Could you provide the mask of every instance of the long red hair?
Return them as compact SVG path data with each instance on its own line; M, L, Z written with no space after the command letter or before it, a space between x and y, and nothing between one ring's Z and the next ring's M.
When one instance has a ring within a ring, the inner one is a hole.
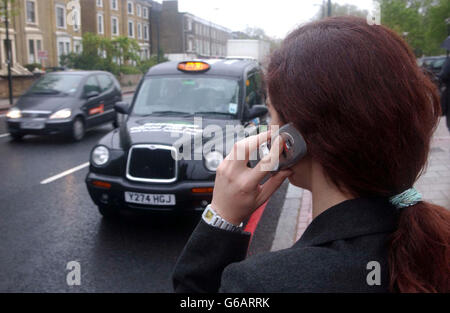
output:
M334 17L304 25L293 31L284 41L282 45L271 57L267 75L267 84L272 104L283 121L294 123L304 136L311 156L322 165L327 175L337 187L358 197L390 197L400 193L413 186L425 167L429 151L431 138L437 125L441 112L437 88L417 65L414 55L402 38L384 26L371 26L363 19L352 17ZM450 212L443 208L424 201L403 210L399 219L398 229L391 237L389 259L392 291L409 292L448 292L450 267Z

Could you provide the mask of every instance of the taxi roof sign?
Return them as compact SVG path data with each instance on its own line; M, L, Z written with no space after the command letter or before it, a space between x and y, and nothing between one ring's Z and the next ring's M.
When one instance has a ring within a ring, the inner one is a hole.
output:
M204 72L209 70L210 69L210 65L208 63L200 61L186 61L184 62L180 62L178 65L178 70L185 72Z

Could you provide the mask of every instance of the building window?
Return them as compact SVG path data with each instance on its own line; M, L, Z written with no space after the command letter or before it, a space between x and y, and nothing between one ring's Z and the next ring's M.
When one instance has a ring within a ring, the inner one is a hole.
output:
M149 26L148 24L143 26L144 36L144 40L148 40L149 38Z
M118 10L118 0L111 0L111 8L114 10Z
M127 4L127 10L128 14L132 15L134 14L133 3L130 1L128 1Z
M26 1L26 19L27 23L31 23L36 24L36 5L34 1Z
M74 10L73 13L73 29L76 31L80 30L79 29L79 12L76 10Z
M192 21L189 17L188 19L187 17L185 26L187 31L192 31Z
M71 42L69 38L65 37L61 38L57 38L57 44L58 50L57 48L58 60L58 65L60 65L61 60L61 56L69 54L71 51Z
M57 5L56 8L56 24L57 28L66 28L66 18L65 7L61 5Z
M128 36L132 38L134 38L134 22L132 21L128 21Z
M103 0L96 0L96 3L97 7L103 7Z
M38 52L42 51L42 41L40 40L36 40L36 51Z
M103 14L98 14L97 17L97 28L98 34L104 34L104 23Z
M138 39L142 39L142 25L143 24L139 23L137 25L137 33Z
M64 55L64 42L59 42L58 45L58 56L60 56Z
M35 50L34 40L29 40L28 51L29 49L29 56L28 63L31 64L36 63L36 59Z
M119 35L119 19L116 17L112 17L111 23L112 25L112 35L117 36Z
M136 15L139 17L141 17L141 6L140 5L136 5Z
M82 45L81 41L77 40L78 41L74 41L74 52L78 54L82 52Z
M148 8L147 7L143 7L143 18L148 18Z

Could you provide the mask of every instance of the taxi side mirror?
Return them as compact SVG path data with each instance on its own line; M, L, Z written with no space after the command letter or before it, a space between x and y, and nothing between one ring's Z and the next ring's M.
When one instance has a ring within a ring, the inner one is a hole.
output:
M114 107L116 111L116 112L127 115L129 114L130 108L128 103L123 101L118 101L120 102L116 102Z
M253 119L262 117L268 114L268 110L266 106L264 105L255 105L250 109L248 111L247 117L246 115L247 120L251 120Z

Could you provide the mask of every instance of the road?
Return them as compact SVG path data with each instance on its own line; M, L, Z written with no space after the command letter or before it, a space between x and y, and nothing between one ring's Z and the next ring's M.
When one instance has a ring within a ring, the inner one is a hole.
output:
M170 276L178 256L198 221L198 216L178 217L149 214L127 214L117 222L103 221L88 195L84 182L88 170L86 166L90 151L99 139L113 129L111 125L105 125L89 132L81 143L70 143L61 138L27 136L23 142L12 142L8 136L4 116L0 117L0 171L1 175L0 192L0 292L171 292ZM250 249L251 254L269 250L279 215L279 201L285 196L283 187L268 205L253 239ZM79 261L81 268L81 286L68 286L66 282L66 264L71 261ZM125 100L130 101L130 94Z

